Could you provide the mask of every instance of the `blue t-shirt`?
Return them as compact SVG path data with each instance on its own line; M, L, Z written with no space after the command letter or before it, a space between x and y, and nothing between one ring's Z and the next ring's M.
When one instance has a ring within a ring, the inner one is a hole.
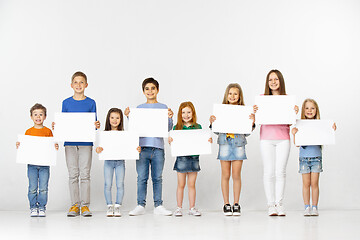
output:
M96 112L96 104L94 100L88 97L87 97L83 100L76 100L72 97L69 97L62 102L62 112L95 112L96 119L97 119ZM93 142L66 142L65 141L64 146L93 146Z
M153 147L157 148L164 149L164 142L163 138L157 137L140 137L139 140L139 145L142 147ZM139 108L145 108L164 109L168 109L168 108L165 104L159 103L153 103L151 104L145 103L138 106L136 107ZM168 121L168 131L170 131L171 130L173 126L173 122L172 118L169 118Z
M301 157L321 157L322 155L321 146L319 145L310 145L308 146L300 146L300 150L299 155Z

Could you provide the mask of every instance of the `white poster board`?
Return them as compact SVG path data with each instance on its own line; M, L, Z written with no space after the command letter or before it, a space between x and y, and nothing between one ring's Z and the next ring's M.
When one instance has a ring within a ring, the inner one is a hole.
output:
M166 138L168 135L168 109L160 109L138 108L130 108L129 119L129 131L133 131L137 133L141 137L162 137Z
M213 109L213 114L216 118L212 125L212 132L226 133L249 134L252 132L252 128L253 122L249 117L253 111L253 107L247 106L236 105L224 104L214 104Z
M255 96L255 103L258 107L258 111L256 113L256 124L295 124L296 120L296 114L294 109L295 105L295 96L289 95L282 95L278 96L272 95L268 95L264 96Z
M170 135L173 139L173 142L171 144L171 152L172 156L185 156L194 155L207 154L211 154L211 143L208 141L211 136L210 131L206 130L198 129L192 130L174 130L170 131Z
M298 128L298 132L295 135L295 143L297 146L316 145L328 145L335 144L335 132L332 127L334 123L332 120L297 120L295 128Z
M55 113L55 120L54 135L55 139L59 141L80 142L94 142L96 137L95 122L96 118L94 112L90 113L86 112L86 113L81 112L81 113L76 112L76 113L65 112L63 113Z
M136 150L139 145L139 137L136 133L128 131L98 131L98 146L103 148L102 152L98 154L100 160L134 160L139 159L139 152Z
M43 137L24 135L18 135L18 142L20 142L20 146L17 150L16 162L18 163L45 166L55 166L56 164L57 151L55 147L55 141L53 137Z

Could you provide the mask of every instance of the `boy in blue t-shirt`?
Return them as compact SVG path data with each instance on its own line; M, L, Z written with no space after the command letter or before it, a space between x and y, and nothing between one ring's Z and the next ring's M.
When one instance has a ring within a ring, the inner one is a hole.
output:
M88 217L93 216L89 209L90 199L90 174L92 159L92 150L93 142L64 142L66 161L69 175L69 185L71 201L72 205L67 214L68 218L80 215L80 206L81 208L81 215ZM96 104L94 100L84 95L84 92L88 85L86 75L81 72L73 73L71 85L74 91L74 95L66 99L62 102L62 112L95 112L96 115ZM95 125L98 130L100 127L100 122L96 120ZM80 178L80 187L79 184L79 176Z

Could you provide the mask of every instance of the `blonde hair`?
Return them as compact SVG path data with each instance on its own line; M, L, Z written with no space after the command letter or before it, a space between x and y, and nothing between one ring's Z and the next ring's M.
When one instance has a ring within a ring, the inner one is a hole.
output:
M235 83L232 83L228 85L225 91L225 92L222 104L229 104L228 97L229 92L231 88L235 88L239 90L239 96L238 103L236 104L241 105L245 105L244 101L243 94L242 90L239 84Z
M197 119L196 112L193 104L189 101L188 102L184 102L180 104L178 112L177 123L175 126L175 130L182 130L184 125L184 123L182 119L182 109L186 108L184 107L189 107L191 109L192 113L192 117L191 124L197 126L197 122L196 124Z
M314 104L316 109L316 113L314 119L320 119L320 113L319 108L317 102L313 99L307 98L309 99L305 99L302 105L301 118L302 119L307 119L305 115L305 106L306 102L310 102Z

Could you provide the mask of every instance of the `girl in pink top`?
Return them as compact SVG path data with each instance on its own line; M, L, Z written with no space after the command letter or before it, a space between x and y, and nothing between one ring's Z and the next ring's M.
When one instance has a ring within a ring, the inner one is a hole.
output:
M290 144L289 125L261 125L260 134L260 147L264 168L264 187L268 205L268 212L269 216L285 216L286 214L283 205L283 198L285 186L286 169L290 148ZM279 70L272 70L267 74L264 95L286 95L285 85L283 76ZM294 109L297 115L299 109L295 105ZM258 107L254 105L254 112L258 111Z

